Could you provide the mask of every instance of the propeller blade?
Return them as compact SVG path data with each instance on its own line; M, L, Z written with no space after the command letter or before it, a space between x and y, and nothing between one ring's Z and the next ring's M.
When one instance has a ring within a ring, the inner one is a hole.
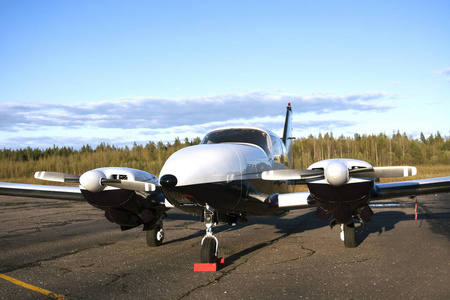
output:
M323 170L312 170L288 169L284 169L282 170L276 170L266 171L262 172L262 179L267 180L299 180L313 178L321 177L325 174Z
M90 191L95 192L99 192L103 190L104 186L110 186L128 190L139 191L143 191L148 192L157 190L155 184L145 182L102 178L102 177L106 176L101 172L96 170L92 170L83 174L83 179L80 183L80 176L71 174L55 172L40 171L35 173L34 177L38 179L49 181L71 183L79 183L85 188Z
M404 177L417 175L417 170L415 167L403 166L394 166L392 167L379 167L367 168L351 170L349 172L352 177L360 177L381 178Z
M36 179L40 179L42 180L58 182L75 183L79 183L79 180L80 176L72 174L63 173L55 172L39 171L41 172L36 172L34 176Z
M151 183L146 182L134 181L115 179L101 179L101 184L105 186L110 186L128 190L139 191L143 191L148 192L157 190L156 189L156 185Z

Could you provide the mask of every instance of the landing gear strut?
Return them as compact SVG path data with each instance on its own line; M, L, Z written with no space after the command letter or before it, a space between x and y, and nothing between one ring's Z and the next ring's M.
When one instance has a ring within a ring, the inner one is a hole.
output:
M217 238L213 235L212 228L215 225L217 225L217 220L216 215L213 208L207 204L204 210L204 220L206 227L206 233L202 240L201 245L201 263L215 263L217 260L218 246L218 242Z

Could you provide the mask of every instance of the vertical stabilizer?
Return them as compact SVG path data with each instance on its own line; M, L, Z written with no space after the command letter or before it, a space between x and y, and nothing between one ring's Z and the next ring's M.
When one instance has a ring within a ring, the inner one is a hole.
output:
M286 148L288 155L289 163L289 167L292 168L293 161L292 150L292 143L293 139L292 134L292 109L290 103L288 103L286 114L284 129L282 140L286 147Z

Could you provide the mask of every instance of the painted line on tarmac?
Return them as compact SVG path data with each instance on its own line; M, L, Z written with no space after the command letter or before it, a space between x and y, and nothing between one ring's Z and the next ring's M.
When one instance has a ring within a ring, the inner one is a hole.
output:
M10 282L30 290L37 292L56 299L66 299L65 296L56 294L50 291L31 285L3 274L0 274L0 278L2 278Z

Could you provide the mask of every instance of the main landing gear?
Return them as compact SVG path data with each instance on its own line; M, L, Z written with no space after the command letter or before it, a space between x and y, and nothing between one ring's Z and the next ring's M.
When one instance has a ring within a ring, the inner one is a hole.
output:
M217 261L218 245L218 239L213 235L212 228L215 225L217 225L217 217L215 213L213 208L207 204L206 205L203 216L206 227L206 233L202 240L201 245L201 263L214 263Z
M355 228L355 224L353 221L347 224L341 223L339 227L340 227L340 237L342 241L343 241L346 248L353 248L357 247L356 232ZM331 229L338 224L335 219L333 219L330 224ZM358 221L362 224L363 224L362 220L359 219Z
M151 247L155 247L160 246L163 242L164 238L163 219L166 215L164 213L160 218L158 222L154 225L152 229L146 231L146 241L148 246Z
M163 223L161 222L162 223L158 224L156 228L146 231L146 237L147 245L150 247L155 247L160 246L163 242L164 238L164 234Z
M340 236L342 241L343 241L346 248L355 248L357 245L356 239L355 224L352 222L348 224L341 224L340 228L341 228Z

